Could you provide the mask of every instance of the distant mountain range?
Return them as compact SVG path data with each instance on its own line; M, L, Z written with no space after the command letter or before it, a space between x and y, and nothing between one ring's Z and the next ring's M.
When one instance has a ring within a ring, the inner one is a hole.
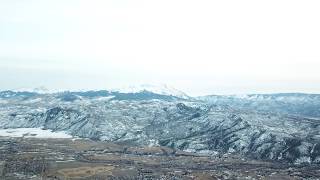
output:
M249 111L254 111L272 113L276 113L290 115L303 116L316 118L320 118L320 95L318 94L291 93L280 93L276 94L254 94L246 95L220 96L214 95L199 97L197 99L207 102L211 104L222 105L227 105L232 108L244 110Z
M249 111L253 111L285 114L318 118L320 115L320 94L292 93L262 94L229 95L211 95L196 97L192 97L181 91L166 85L157 86L155 85L143 85L139 86L129 86L127 87L109 90L72 91L64 91L58 92L50 91L44 87L38 88L31 90L16 90L0 91L0 98L10 98L15 97L28 98L41 95L52 95L65 101L73 101L84 97L89 98L108 97L115 100L150 100L154 99L165 100L177 100L181 99L205 102L209 104L229 106L231 108Z
M40 128L49 129L55 132L63 131L71 135L101 141L108 141L138 145L165 146L185 151L213 155L231 153L236 153L255 158L289 162L298 164L305 163L320 163L320 95L292 93L282 94L259 94L236 96L220 96L214 95L198 97L191 97L180 91L166 87L157 88L153 86L142 86L142 88L131 88L123 90L70 91L47 93L32 91L0 91L0 128Z
M35 88L21 88L13 90L8 90L7 92L11 91L12 92L21 93L26 92L30 93L43 94L51 94L69 92L74 92L72 93L81 92L83 93L88 92L92 92L90 93L97 92L103 92L101 91L112 93L120 93L125 94L134 93L138 93L146 91L156 94L168 96L173 96L185 99L188 99L189 97L187 94L181 91L169 86L165 84L159 85L145 84L141 84L143 85L137 85L133 86L133 85L129 86L125 86L120 88L115 88L107 90L71 90L73 91L67 90L50 90L47 88L43 86Z

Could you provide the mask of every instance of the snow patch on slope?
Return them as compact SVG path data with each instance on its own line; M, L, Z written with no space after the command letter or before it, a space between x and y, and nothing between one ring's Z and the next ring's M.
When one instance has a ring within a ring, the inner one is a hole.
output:
M14 129L0 129L0 136L5 137L15 137L34 138L61 138L63 139L67 138L69 139L73 138L72 136L67 134L64 132L53 132L50 130L44 130L40 128L18 128Z

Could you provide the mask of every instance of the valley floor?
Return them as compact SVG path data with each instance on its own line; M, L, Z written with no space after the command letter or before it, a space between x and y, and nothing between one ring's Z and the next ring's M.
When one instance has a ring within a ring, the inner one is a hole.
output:
M258 161L240 157L232 154L218 157L203 156L195 154L180 151L176 151L166 147L136 147L123 144L117 144L80 139L52 139L0 137L0 171L1 179L6 179L10 180L17 179L47 179L51 180L66 179L154 179L202 179L200 180L221 179L320 179L320 167L308 165L304 166L295 166L279 163Z

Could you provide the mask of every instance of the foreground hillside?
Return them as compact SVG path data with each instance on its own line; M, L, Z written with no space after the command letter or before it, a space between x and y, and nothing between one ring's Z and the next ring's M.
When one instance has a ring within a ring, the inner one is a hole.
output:
M202 101L191 98L185 99L144 91L137 93L125 93L102 91L80 92L70 92L50 94L42 94L23 92L18 93L9 91L0 93L0 128L41 128L56 131L63 131L70 135L93 140L120 143L129 145L159 147L164 146L177 150L205 155L218 156L229 153L238 154L244 157L297 164L320 164L320 122L317 118L294 114L276 112L247 110L242 108L235 108L233 104L229 105L218 102Z

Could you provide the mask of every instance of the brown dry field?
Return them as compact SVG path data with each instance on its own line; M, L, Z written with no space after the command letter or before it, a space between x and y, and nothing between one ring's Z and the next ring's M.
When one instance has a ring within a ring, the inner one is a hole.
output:
M234 154L230 154L218 157L201 155L174 150L166 147L136 147L128 145L103 142L98 142L89 140L53 139L38 139L8 138L2 137L0 140L0 171L1 179L7 180L22 179L75 180L89 180L117 179L121 180L130 179L194 179L202 180L229 179L268 179L272 180L293 179L320 179L320 167L315 165L308 165L300 166L290 165L285 163L261 161L241 157Z

